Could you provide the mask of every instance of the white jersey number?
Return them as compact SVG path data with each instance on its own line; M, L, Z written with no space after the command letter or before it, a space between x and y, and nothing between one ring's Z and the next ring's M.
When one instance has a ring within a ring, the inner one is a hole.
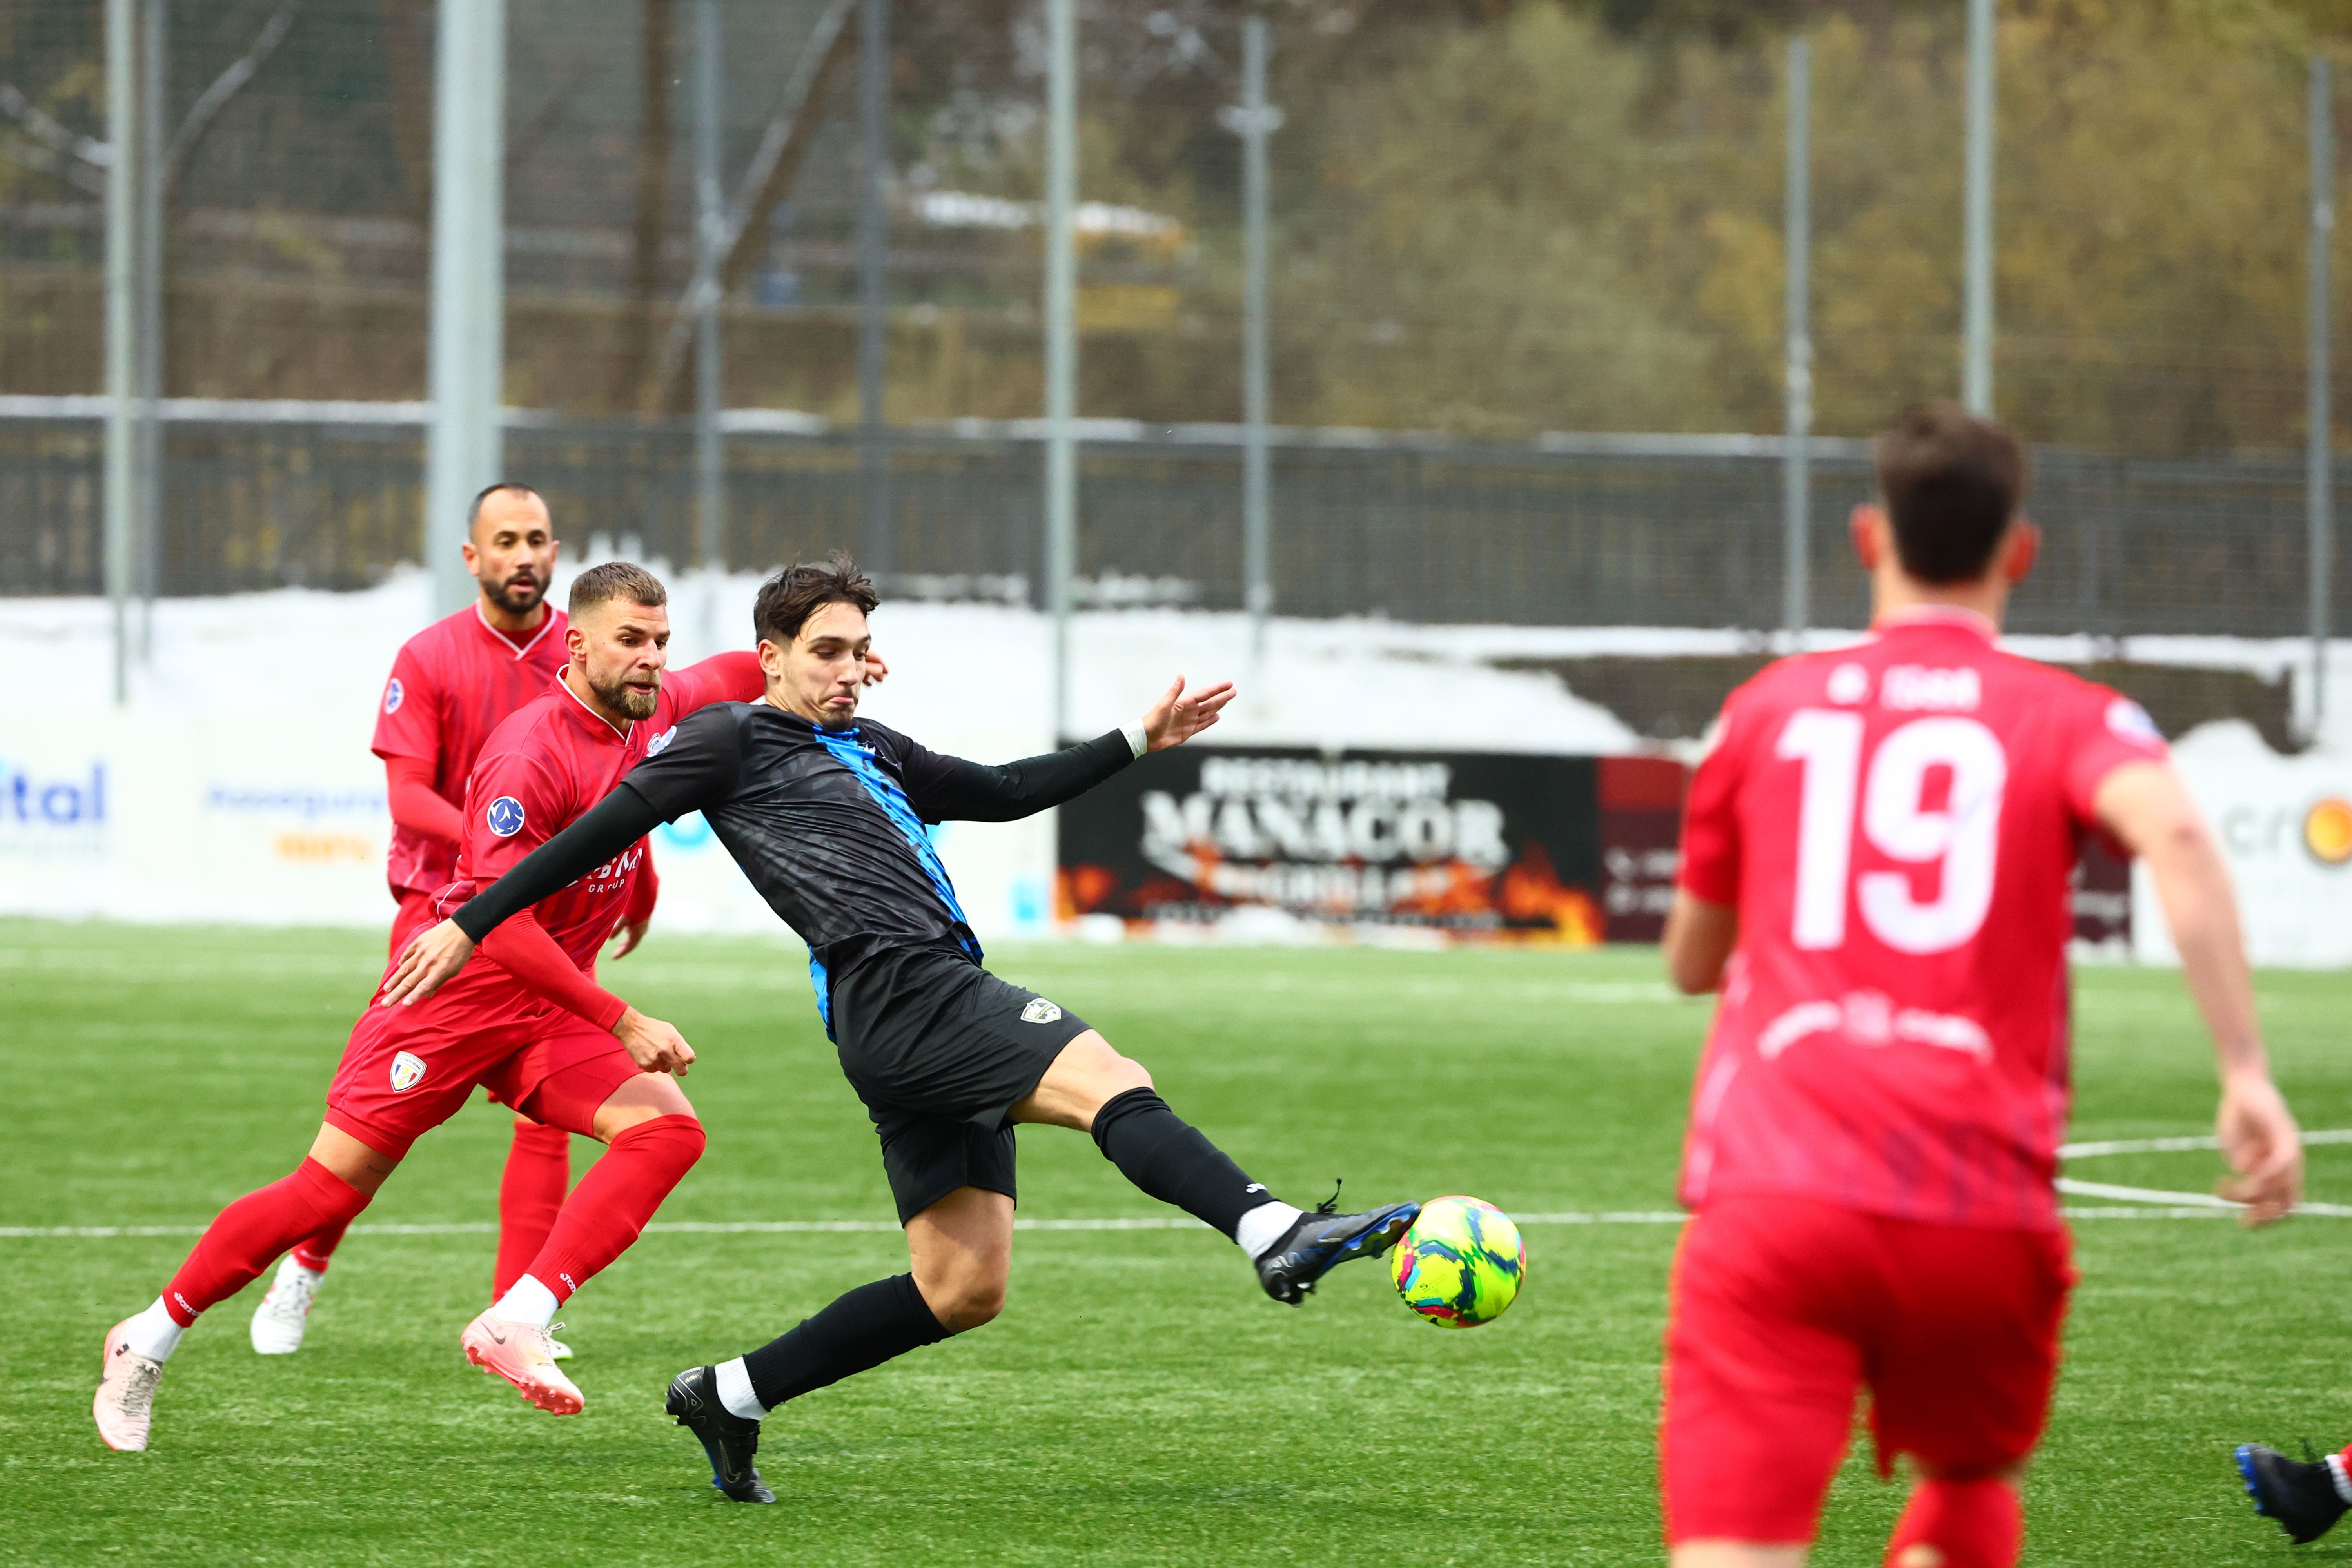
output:
M1834 950L1845 942L1849 880L1865 925L1885 945L1915 955L1948 952L1970 941L1983 925L1993 894L2000 816L2007 773L2005 751L1993 732L1975 719L1948 716L1913 720L1885 736L1864 769L1864 718L1856 712L1806 708L1791 714L1776 747L1778 756L1803 763L1792 935L1800 950ZM1938 866L1937 891L1926 902L1916 900L1909 871L1878 870L1850 878L1857 805L1863 833L1875 850L1909 867ZM1939 766L1951 770L1948 801L1941 809L1927 810L1922 804L1928 772Z

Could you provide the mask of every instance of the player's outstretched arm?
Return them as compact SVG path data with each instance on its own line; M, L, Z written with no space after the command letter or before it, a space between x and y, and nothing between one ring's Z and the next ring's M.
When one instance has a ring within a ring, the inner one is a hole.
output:
M660 823L660 816L625 781L586 813L536 848L465 905L454 918L419 935L403 953L380 998L382 1005L406 1004L425 998L459 971L479 940L504 921L607 862Z
M1181 677L1141 721L1052 752L1001 765L985 764L931 752L900 736L892 741L911 804L926 821L1013 821L1060 805L1101 784L1146 752L1178 745L1212 725L1234 693L1227 681L1186 697Z
M2141 760L2115 767L2099 785L2093 802L2098 818L2120 842L2146 863L2183 965L2185 977L2213 1038L2223 1089L2216 1125L2223 1154L2238 1176L2223 1184L2223 1194L2246 1205L2245 1223L2263 1225L2283 1216L2301 1198L2303 1153L2295 1121L2272 1080L2228 868L2201 815L2176 773L2166 763Z

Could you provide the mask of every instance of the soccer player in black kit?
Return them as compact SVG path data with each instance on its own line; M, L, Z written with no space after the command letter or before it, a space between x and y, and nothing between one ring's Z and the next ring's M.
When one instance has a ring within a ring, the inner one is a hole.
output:
M767 1345L730 1361L682 1372L670 1386L667 1409L703 1442L719 1490L736 1501L773 1501L753 1465L761 1421L785 1401L992 1320L1003 1307L1013 1230L1015 1123L1036 1122L1085 1130L1134 1185L1225 1234L1252 1258L1267 1294L1295 1306L1337 1262L1387 1252L1419 1212L1410 1202L1348 1215L1283 1205L1160 1100L1148 1073L1074 1014L990 973L924 824L1019 819L1075 797L1149 752L1181 744L1214 722L1234 692L1228 682L1186 697L1181 679L1140 721L1061 751L994 768L936 753L887 728L856 719L875 588L845 558L783 569L762 586L753 611L767 691L761 702L710 705L683 719L604 799L412 945L384 993L386 1004L429 994L497 924L611 858L657 825L698 810L763 898L807 943L818 1010L879 1136L886 1173L909 1246L911 1271L852 1289Z

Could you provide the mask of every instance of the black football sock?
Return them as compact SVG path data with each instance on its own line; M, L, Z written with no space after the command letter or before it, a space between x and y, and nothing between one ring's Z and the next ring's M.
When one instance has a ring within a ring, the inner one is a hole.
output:
M1179 1118L1153 1090L1147 1088L1127 1090L1106 1102L1097 1112L1090 1131L1100 1148L1135 1186L1150 1195L1184 1210L1233 1239L1242 1215L1270 1201L1272 1196L1197 1130Z
M771 1410L790 1399L869 1369L899 1355L949 1337L949 1331L936 1319L909 1274L900 1274L853 1289L772 1342L741 1357L758 1403Z

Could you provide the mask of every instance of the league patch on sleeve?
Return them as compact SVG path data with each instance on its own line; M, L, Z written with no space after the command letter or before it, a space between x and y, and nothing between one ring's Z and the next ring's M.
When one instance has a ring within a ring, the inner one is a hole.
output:
M2118 697L2106 707L2105 718L2107 728L2118 738L2145 747L2160 748L2166 743L2160 731L2142 706L2127 699Z
M404 688L403 682L395 676L389 680L384 694L383 710L386 715L395 713L404 702Z
M491 802L486 812L486 824L493 834L500 837L511 837L526 825L526 809L518 799L510 795L501 795Z
M658 755L669 746L676 737L677 728L675 724L668 729L653 737L647 744L646 755L649 758Z

